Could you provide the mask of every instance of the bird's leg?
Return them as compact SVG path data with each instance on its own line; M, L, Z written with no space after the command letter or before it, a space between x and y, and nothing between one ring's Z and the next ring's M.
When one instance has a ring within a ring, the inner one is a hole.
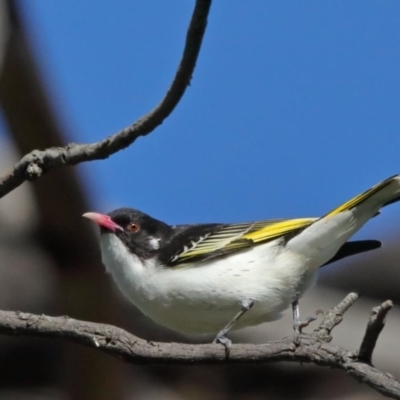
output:
M212 343L218 343L222 344L225 348L226 354L228 358L230 349L232 343L231 340L226 337L227 334L238 320L248 311L251 309L254 304L255 300L253 299L250 299L241 301L241 309L217 335Z
M299 307L298 303L298 299L297 298L292 302L293 318L293 327L295 336L295 340L296 340L299 334L302 333L302 329L308 326L309 324L317 319L319 314L324 314L322 310L317 310L313 315L306 318L305 321L301 322L300 317Z
M300 333L300 317L298 300L297 298L292 302L293 320L293 327L295 335L296 338Z

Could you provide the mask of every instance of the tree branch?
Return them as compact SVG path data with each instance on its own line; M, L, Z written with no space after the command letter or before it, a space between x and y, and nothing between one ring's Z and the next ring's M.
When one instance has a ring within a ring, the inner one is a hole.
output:
M289 339L261 344L234 344L227 359L224 348L217 344L188 344L148 342L114 326L81 321L66 317L53 317L8 311L0 311L0 333L7 335L18 335L51 338L81 344L120 358L126 361L137 364L187 364L191 365L208 364L257 364L281 361L312 363L323 366L342 370L388 397L400 399L400 382L389 374L380 371L368 363L361 361L357 353L328 344L331 335L320 335L321 331L328 330L339 324L344 312L355 302L358 296L352 292L336 307L328 312L316 333L300 335L298 343L294 344L293 340ZM379 308L386 314L390 308L385 301ZM376 331L374 325L369 322L367 330L372 329Z
M358 354L358 359L366 363L371 363L372 358L372 354L376 345L377 340L381 332L385 325L386 316L393 306L392 300L387 300L379 306L372 309L370 317L365 334L360 347Z
M347 295L343 301L333 308L327 312L319 327L317 331L317 335L322 341L330 342L332 338L331 338L330 334L334 327L338 325L342 322L344 313L358 300L358 294L353 292Z
M77 320L66 317L53 317L8 311L0 311L0 333L7 335L15 335L52 338L81 344L137 364L258 364L270 362L285 361L310 363L342 370L388 397L400 399L400 382L388 373L383 373L371 365L372 354L380 333L384 326L386 315L393 305L389 300L373 310L360 349L357 353L330 345L332 329L342 321L344 314L357 299L357 294L351 293L337 306L328 312L318 329L312 335L301 334L295 344L292 338L264 344L234 344L227 359L224 347L216 344L193 345L189 344L147 342L117 327ZM87 161L104 159L116 152L129 146L139 137L150 133L166 119L178 104L190 82L198 57L206 27L211 0L197 0L187 34L183 55L174 79L164 98L154 109L131 125L117 133L99 142L90 144L70 144L65 147L47 149L43 151L35 150L22 158L10 173L0 179L0 199L27 180L35 180L47 172L64 165L73 165Z
M90 144L77 144L73 143L61 148L50 148L43 151L35 150L25 156L16 164L11 172L0 179L0 199L26 181L36 180L45 173L64 165L75 165L82 162L103 159L130 145L139 137L149 134L167 118L178 104L190 82L194 70L201 46L207 23L207 18L211 4L211 0L197 0L187 34L182 58L173 81L164 98L154 109L128 127L109 137L99 142Z

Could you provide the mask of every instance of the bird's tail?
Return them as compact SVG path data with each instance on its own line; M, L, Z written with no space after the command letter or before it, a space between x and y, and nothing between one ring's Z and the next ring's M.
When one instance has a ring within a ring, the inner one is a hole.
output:
M385 180L359 195L353 198L336 208L317 220L298 235L288 242L288 247L307 258L313 261L313 266L316 268L328 262L338 251L342 245L370 219L377 214L382 207L400 200L400 176L396 175Z
M357 196L331 211L322 218L333 216L347 210L358 209L362 209L366 211L369 209L376 209L376 213L381 208L389 204L391 204L400 200L400 175L395 175L383 181Z

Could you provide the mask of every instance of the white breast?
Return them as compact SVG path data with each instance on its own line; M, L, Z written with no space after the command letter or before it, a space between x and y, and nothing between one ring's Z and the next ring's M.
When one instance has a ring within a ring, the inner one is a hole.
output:
M287 251L275 242L269 242L227 257L184 267L164 268L152 261L141 262L138 257L129 252L120 240L114 234L103 234L101 238L102 258L107 270L111 273L124 295L130 300L145 314L160 324L177 331L197 333L216 333L239 311L242 300L255 299L255 306L240 319L235 328L257 324L279 318L281 312L287 308L295 297L299 296L315 282L316 275L314 268L310 269L305 258L295 253Z

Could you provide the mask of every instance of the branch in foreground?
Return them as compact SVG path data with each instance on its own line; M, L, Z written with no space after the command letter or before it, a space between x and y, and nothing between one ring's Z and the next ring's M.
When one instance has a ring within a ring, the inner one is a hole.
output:
M358 295L351 293L336 307L328 312L324 320L314 334L302 334L296 346L291 339L261 344L234 344L231 349L229 358L226 358L224 348L217 344L188 344L148 342L114 326L75 320L67 317L53 317L8 311L0 311L0 334L17 335L51 338L78 343L101 351L135 364L188 364L192 365L207 364L258 364L270 362L285 361L308 363L314 363L318 365L342 370L388 397L400 399L400 382L389 374L380 371L371 365L360 360L357 353L333 346L327 343L331 337L325 331L330 330L339 323L344 313L357 299ZM377 332L371 321L366 328ZM388 311L385 301L381 307ZM376 338L380 335L375 333Z
M353 292L348 295L335 307L331 309L327 312L318 329L317 334L320 339L327 342L330 342L332 338L331 338L330 334L333 329L342 322L344 314L358 299L358 294Z
M367 328L358 353L358 359L362 361L367 363L371 363L372 358L372 354L376 345L377 340L381 332L385 325L386 316L393 306L392 300L387 300L379 306L372 309L371 315L368 323Z
M211 0L197 0L189 26L182 58L173 81L164 98L154 109L131 125L117 133L99 142L90 144L70 144L62 148L51 148L43 151L35 150L25 156L16 164L11 172L0 179L0 199L26 181L36 180L45 173L64 165L75 165L82 162L103 159L130 145L139 137L149 134L167 118L178 104L190 82L200 50L207 23L207 18L211 4Z

